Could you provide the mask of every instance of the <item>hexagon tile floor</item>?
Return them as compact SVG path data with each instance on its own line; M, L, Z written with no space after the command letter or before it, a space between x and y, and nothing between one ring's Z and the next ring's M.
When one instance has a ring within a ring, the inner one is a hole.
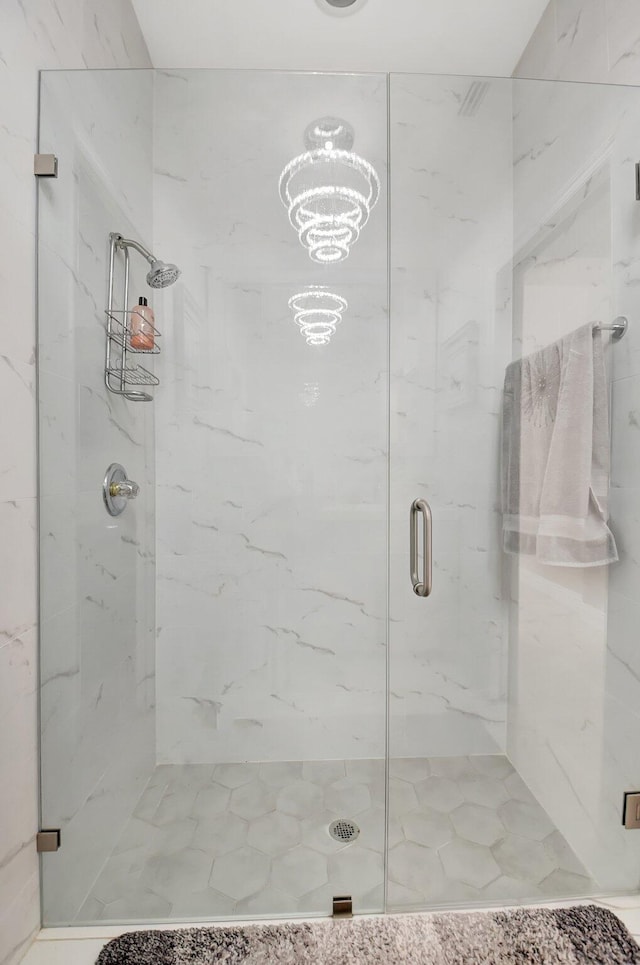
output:
M333 895L352 894L356 912L382 911L384 866L384 762L379 760L158 766L119 841L76 919L80 921L222 918L329 913ZM493 903L570 896L587 896L598 888L505 756L474 757L394 760L390 767L389 908L396 911L467 902ZM332 839L328 825L339 816L356 821L361 834L349 845Z

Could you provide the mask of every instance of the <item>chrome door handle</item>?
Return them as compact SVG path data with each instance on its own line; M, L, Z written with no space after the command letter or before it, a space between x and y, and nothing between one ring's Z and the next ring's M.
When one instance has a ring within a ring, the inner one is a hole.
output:
M412 585L414 593L421 597L428 597L432 591L432 514L431 509L427 501L423 499L415 499L411 506L410 517L410 568ZM423 571L421 580L418 572L419 566L418 543L418 518L421 513L423 521Z

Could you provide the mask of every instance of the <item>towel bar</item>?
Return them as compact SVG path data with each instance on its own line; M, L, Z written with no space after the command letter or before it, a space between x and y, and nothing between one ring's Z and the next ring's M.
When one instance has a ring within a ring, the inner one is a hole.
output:
M628 328L628 319L624 316L617 316L611 324L605 324L599 323L597 326L597 330L602 331L612 331L612 340L620 340L625 335Z

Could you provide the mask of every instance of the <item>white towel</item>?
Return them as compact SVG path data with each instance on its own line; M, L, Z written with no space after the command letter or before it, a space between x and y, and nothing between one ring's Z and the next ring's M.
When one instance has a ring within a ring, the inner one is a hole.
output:
M607 380L603 355L602 338L596 322L582 327L559 341L507 367L504 386L502 464L502 502L504 547L506 552L533 555L541 562L557 566L588 567L612 563L618 559L614 538L607 524L610 454Z

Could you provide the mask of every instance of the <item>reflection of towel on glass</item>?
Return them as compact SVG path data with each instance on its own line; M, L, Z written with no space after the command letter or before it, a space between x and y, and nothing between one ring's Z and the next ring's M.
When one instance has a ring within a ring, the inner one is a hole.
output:
M608 564L618 559L614 538L608 527L609 435L607 388L601 333L594 323L582 327L559 341L507 367L504 388L502 457L502 501L504 547L507 552L534 555L540 562L561 566L584 567Z

